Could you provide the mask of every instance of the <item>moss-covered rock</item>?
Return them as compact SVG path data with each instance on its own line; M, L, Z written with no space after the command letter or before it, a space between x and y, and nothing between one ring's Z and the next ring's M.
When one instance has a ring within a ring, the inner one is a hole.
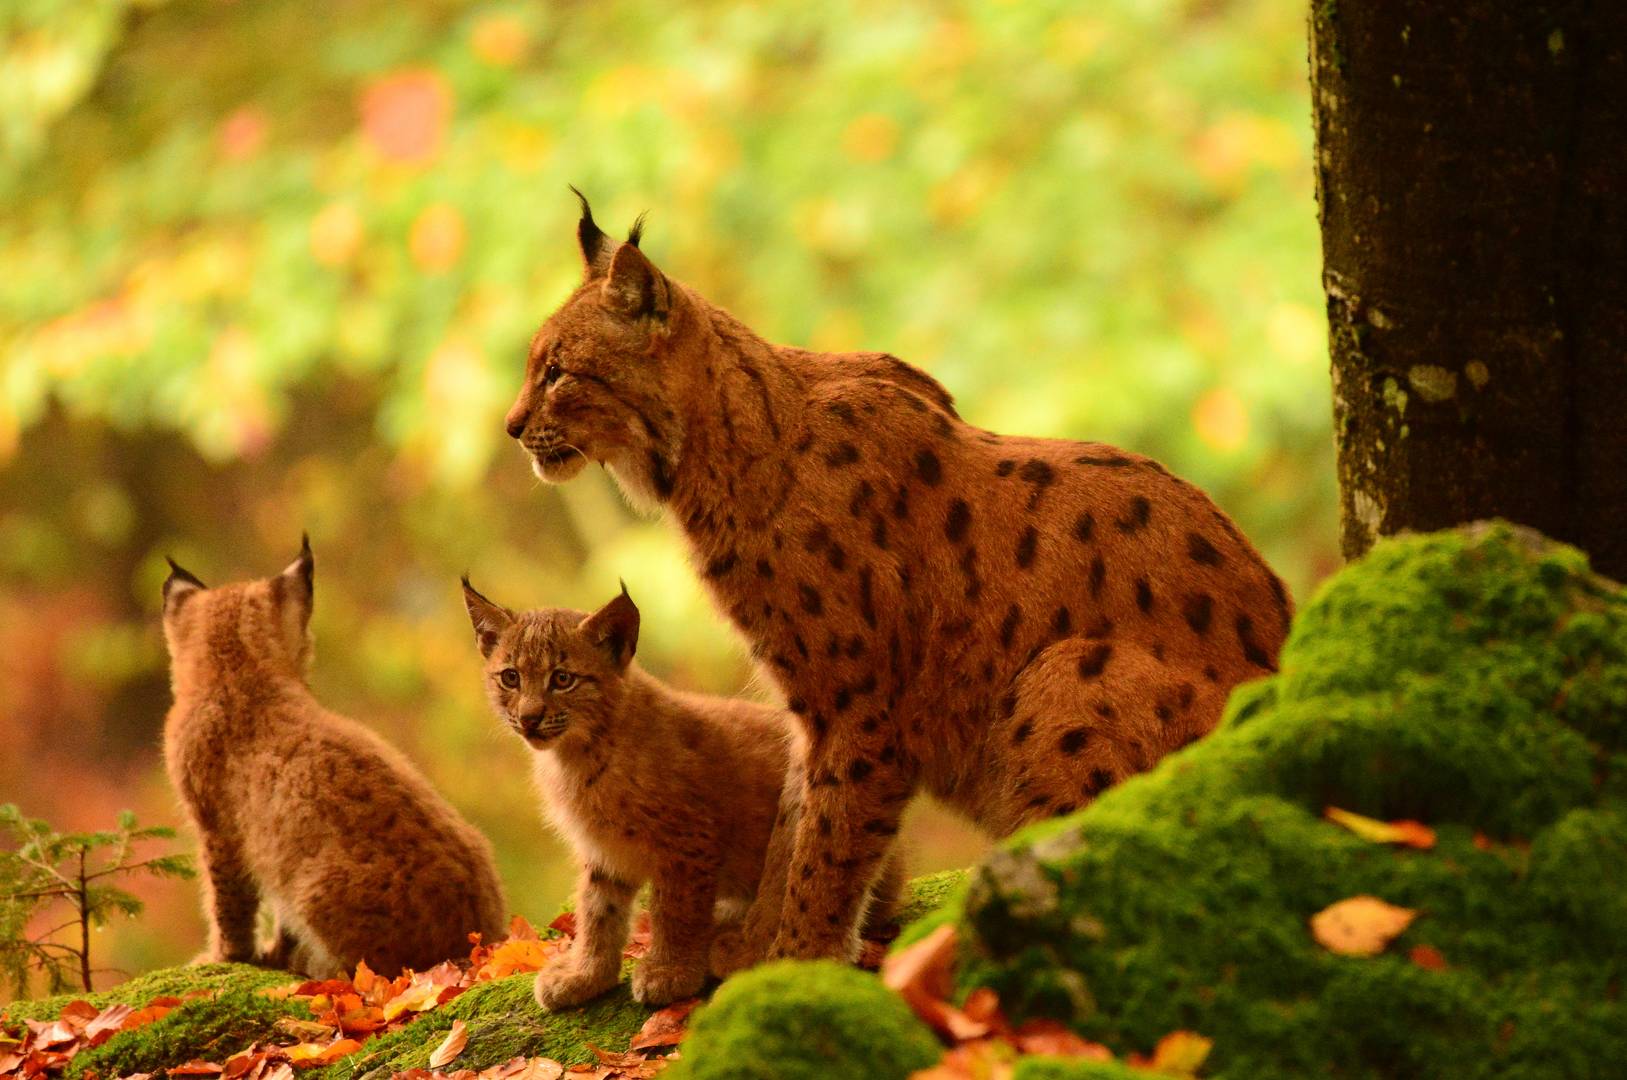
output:
M899 1080L936 1062L943 1052L933 1034L900 999L871 975L837 963L783 961L755 968L730 979L692 1022L680 1065L667 1073L676 1080L824 1080L834 1077Z
M1581 1076L1627 1058L1627 599L1618 587L1591 574L1582 554L1505 525L1388 540L1332 580L1302 612L1282 654L1280 675L1238 689L1217 732L1069 817L1022 832L973 873L956 915L964 940L961 986L990 985L1014 1016L1053 1015L1120 1052L1146 1051L1169 1030L1195 1029L1216 1040L1206 1073L1224 1076ZM1306 920L1330 903L1366 892L1421 913L1383 956L1338 957L1314 943ZM1438 828L1438 846L1425 852L1374 845L1320 818L1329 805L1384 819L1417 818ZM1411 962L1409 950L1427 944L1446 958L1444 970Z

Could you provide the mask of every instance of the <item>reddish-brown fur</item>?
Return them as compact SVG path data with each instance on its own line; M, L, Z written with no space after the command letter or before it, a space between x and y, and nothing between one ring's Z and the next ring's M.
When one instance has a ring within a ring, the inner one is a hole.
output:
M370 729L321 707L306 687L313 566L308 546L295 563L276 577L209 589L178 567L164 585L164 630L171 657L175 701L165 723L165 758L170 778L200 836L209 942L200 960L252 961L324 975L351 970L360 960L391 976L405 966L421 970L467 951L470 931L495 939L505 931L505 906L489 842L447 803L411 763ZM255 946L255 921L262 902L275 914L278 932L269 950Z
M721 968L768 956L851 956L858 913L911 795L925 787L995 833L1074 808L1213 728L1230 687L1271 671L1291 613L1285 589L1230 520L1198 490L1149 459L1101 444L995 435L962 422L947 392L928 375L884 353L826 354L771 344L652 265L635 243L610 243L585 212L579 231L585 282L538 331L508 425L546 481L568 480L590 459L606 464L628 492L660 503L683 528L700 574L784 692L806 733L806 786L789 866L770 866L744 938Z
M497 715L535 750L535 778L548 821L569 841L582 865L576 900L578 932L571 952L536 977L535 997L546 1010L578 1005L616 985L637 888L651 884L652 946L632 976L634 998L652 1006L695 994L706 979L717 902L750 903L757 890L789 760L793 733L783 709L751 702L674 691L634 665L639 613L625 592L592 616L563 608L514 613L489 601L464 581L464 597L485 662L486 690Z

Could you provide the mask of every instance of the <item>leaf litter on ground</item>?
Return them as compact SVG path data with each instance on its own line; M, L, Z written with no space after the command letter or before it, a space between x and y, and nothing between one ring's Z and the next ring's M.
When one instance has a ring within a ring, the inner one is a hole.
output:
M913 1074L912 1080L1007 1080L1014 1075L1018 1055L1040 1055L1098 1061L1114 1061L1110 1048L1081 1036L1059 1021L1035 1018L1013 1026L1002 1013L996 992L986 987L974 988L958 1006L954 1001L953 969L958 946L956 927L946 923L915 943L888 955L882 967L882 978L948 1046L938 1064ZM1154 1073L1182 1077L1196 1077L1213 1041L1193 1032L1177 1031L1164 1036L1150 1056L1130 1055L1124 1063Z

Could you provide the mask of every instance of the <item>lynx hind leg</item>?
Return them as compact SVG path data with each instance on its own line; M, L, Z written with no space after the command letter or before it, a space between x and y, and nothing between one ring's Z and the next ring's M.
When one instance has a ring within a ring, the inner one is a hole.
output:
M989 750L1004 759L1009 780L1001 824L1007 831L1030 821L1072 812L1112 785L1155 764L1163 756L1206 734L1218 722L1226 692L1186 662L1166 662L1136 641L1070 638L1045 648L1019 675L1002 705Z

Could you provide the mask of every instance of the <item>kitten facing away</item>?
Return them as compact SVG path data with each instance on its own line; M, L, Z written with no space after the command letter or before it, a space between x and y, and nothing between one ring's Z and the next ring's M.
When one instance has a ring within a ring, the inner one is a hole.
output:
M651 949L632 974L632 995L647 1006L663 1004L698 993L707 978L718 905L749 903L757 891L791 756L792 729L782 709L767 704L675 691L633 664L640 622L639 610L625 591L592 615L564 608L513 612L485 598L463 579L464 598L485 663L485 683L493 710L534 752L534 775L548 822L568 841L581 864L576 899L577 934L571 951L537 974L534 997L546 1011L577 1005L616 986L637 890L650 883ZM887 866L888 880L876 890L885 905L897 894L897 861Z
M360 960L390 976L407 967L421 970L466 951L471 931L493 940L503 934L506 909L490 843L446 802L407 759L368 727L322 708L306 685L314 562L307 542L295 562L271 578L210 588L175 563L163 589L163 618L175 700L164 725L167 773L200 837L208 944L199 960L255 962L322 975L351 970ZM278 932L268 948L255 945L256 917L263 903L274 915Z

